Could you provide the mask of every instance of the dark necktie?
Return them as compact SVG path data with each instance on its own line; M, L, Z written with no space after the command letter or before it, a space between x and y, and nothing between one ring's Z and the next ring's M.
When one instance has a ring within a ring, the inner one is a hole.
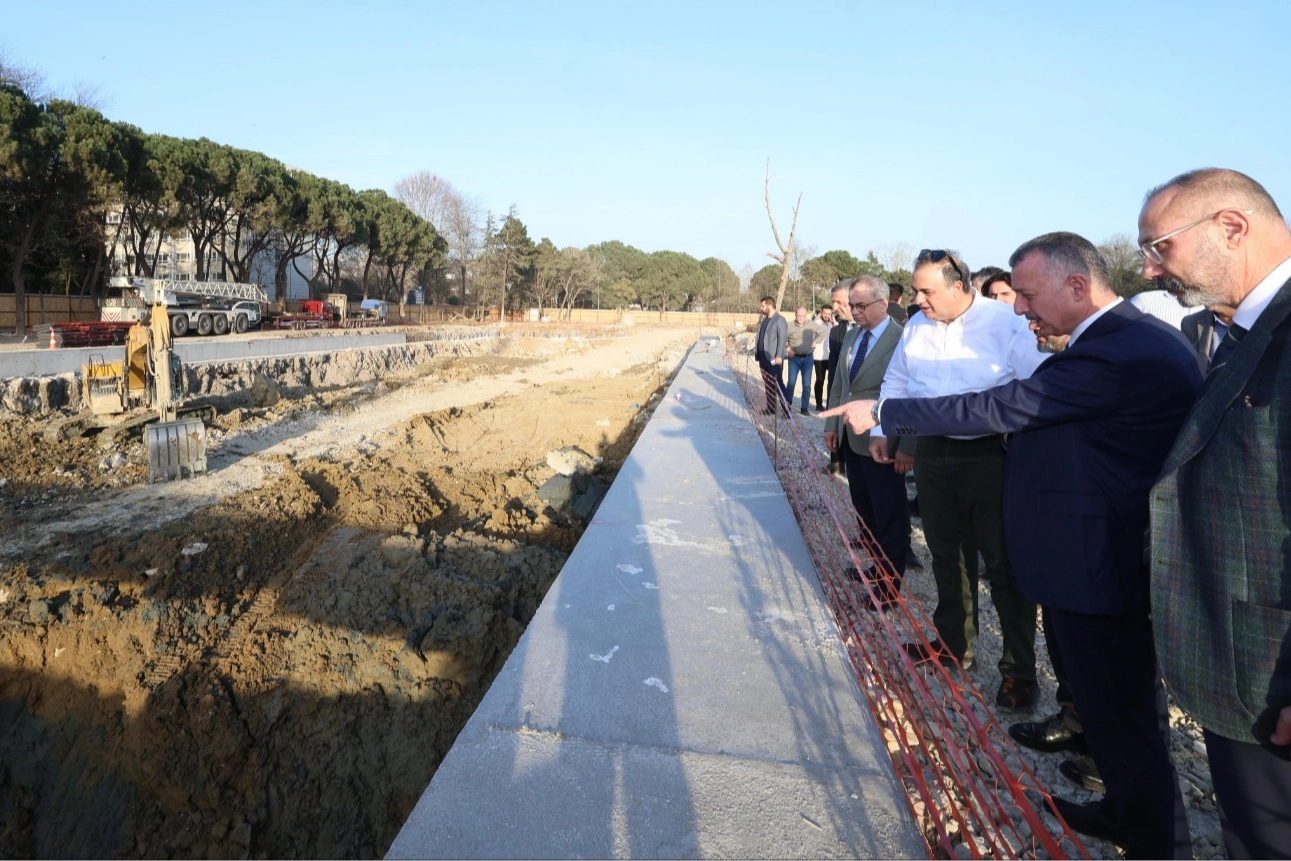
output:
M1210 369L1211 373L1216 370L1226 362L1237 347L1241 339L1248 330L1234 323L1229 328L1227 333L1217 349L1211 363Z
M864 332L861 338L860 343L849 369L849 383L853 381L858 373L862 365L868 350L871 333L867 328Z

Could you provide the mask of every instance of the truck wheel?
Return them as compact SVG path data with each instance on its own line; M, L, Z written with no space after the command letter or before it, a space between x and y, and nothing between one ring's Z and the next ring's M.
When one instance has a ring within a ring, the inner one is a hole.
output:
M235 331L239 334L245 333L249 327L247 316L244 314L237 314L235 321Z
M210 335L213 329L213 321L211 315L207 314L202 314L198 316L197 331L198 335L202 336L206 336Z
M188 333L189 329L189 322L187 316L182 314L178 314L171 317L171 323L172 335L175 337L182 337Z
M213 316L214 332L215 335L220 336L227 334L230 328L229 321L226 315L221 314Z

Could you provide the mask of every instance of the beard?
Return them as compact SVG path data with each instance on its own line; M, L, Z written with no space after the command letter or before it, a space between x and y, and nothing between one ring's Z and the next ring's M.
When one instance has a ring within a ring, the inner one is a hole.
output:
M1065 348L1070 337L1069 335L1051 335L1049 336L1039 336L1037 340L1037 348L1039 352L1047 354L1052 354L1060 352Z
M1225 296L1221 296L1216 290L1180 280L1172 277L1159 277L1151 280L1155 289L1168 291L1183 307L1205 306L1214 305L1229 305L1229 299Z

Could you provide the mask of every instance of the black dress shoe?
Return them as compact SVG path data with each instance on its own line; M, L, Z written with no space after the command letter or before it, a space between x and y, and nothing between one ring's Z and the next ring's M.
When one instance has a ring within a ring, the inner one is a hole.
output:
M1106 793L1106 786L1091 755L1084 755L1060 763L1059 772L1074 783L1091 792Z
M1052 797L1049 804L1050 810L1056 812L1073 830L1085 835L1117 843L1118 838L1110 818L1104 810L1101 801L1082 804L1058 797Z
M1008 731L1011 737L1020 744L1029 748L1044 752L1050 752L1068 750L1083 753L1089 752L1083 733L1071 730L1066 724L1061 711L1039 722L1027 722L1011 724Z
M914 549L911 547L907 550L906 565L907 569L920 570L924 570L924 565L923 564L915 553Z

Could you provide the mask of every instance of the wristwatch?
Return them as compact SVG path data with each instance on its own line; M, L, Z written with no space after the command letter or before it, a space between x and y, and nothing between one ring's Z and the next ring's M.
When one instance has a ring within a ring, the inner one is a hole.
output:
M881 402L876 400L872 406L870 415L873 422L876 427L880 425L879 414L879 409Z

